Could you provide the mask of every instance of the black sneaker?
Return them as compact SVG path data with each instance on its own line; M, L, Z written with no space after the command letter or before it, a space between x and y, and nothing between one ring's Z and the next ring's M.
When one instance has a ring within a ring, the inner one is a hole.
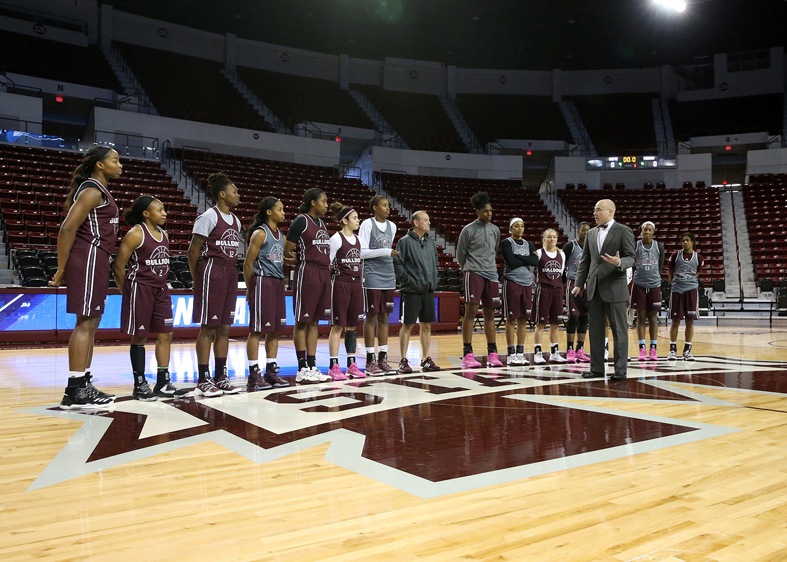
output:
M165 397L182 397L188 394L190 390L184 389L179 389L172 384L170 381L162 385L156 384L154 387L153 392L156 396Z
M274 386L265 378L264 378L260 370L256 369L250 373L247 382L247 392L251 392L263 390L269 390Z
M60 409L91 409L107 407L111 406L114 401L114 397L105 397L99 396L100 392L92 386L68 386L65 391L63 398L60 404Z
M93 386L91 381L92 379L92 375L86 373L85 378L85 386L92 389L96 392L98 397L104 398L108 398L114 400L115 396L114 394L105 393L99 390Z
M136 400L148 402L156 401L157 397L150 388L149 384L145 383L140 385L135 385L132 394L132 398Z

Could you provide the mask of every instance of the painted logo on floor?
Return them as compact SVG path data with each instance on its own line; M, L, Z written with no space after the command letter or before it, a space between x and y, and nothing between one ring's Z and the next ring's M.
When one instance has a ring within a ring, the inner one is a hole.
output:
M259 464L329 442L326 460L419 497L429 498L516 480L720 436L740 429L617 410L614 403L682 403L729 407L741 406L703 394L703 389L723 387L744 392L787 394L787 363L699 356L695 363L676 362L641 365L631 361L628 381L583 380L580 365L443 371L434 373L361 379L203 399L189 398L148 403L121 398L108 410L89 412L60 411L57 407L30 408L24 412L79 420L85 423L33 483L29 491L205 441L214 441Z

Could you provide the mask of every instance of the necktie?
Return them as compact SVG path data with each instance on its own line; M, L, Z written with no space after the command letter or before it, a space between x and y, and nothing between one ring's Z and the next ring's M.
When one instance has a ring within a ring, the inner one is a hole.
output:
M598 225L598 228L602 230L606 230L608 227L609 226L608 223L603 225Z

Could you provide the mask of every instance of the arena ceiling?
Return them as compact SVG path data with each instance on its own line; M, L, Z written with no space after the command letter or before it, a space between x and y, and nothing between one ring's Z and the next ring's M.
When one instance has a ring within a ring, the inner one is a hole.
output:
M381 60L386 56L433 61L465 67L539 70L650 67L662 64L680 65L700 63L713 53L750 51L785 45L787 34L787 0L685 0L688 6L683 13L669 12L652 0L398 0L226 0L222 2L199 0L102 0L119 10L218 33L232 32L241 37L297 48Z

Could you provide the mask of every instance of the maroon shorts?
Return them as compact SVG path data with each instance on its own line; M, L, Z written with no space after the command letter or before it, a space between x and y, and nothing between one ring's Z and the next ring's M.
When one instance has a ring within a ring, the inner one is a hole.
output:
M127 281L124 285L121 308L121 329L126 335L145 337L150 333L168 333L173 331L172 301L168 287L156 287L131 281Z
M234 322L238 288L238 272L234 266L210 258L199 263L197 269L197 275L193 284L194 302L192 317L192 323L211 326L230 325Z
M331 296L331 325L353 327L363 323L364 318L363 311L363 290L361 282L359 278L354 281L342 281L336 278L332 281Z
M312 322L316 320L329 320L331 316L331 275L328 268L305 263L299 264L295 272L293 307L296 322Z
M285 289L283 279L278 278L253 275L251 283L249 287L247 303L249 307L249 328L251 332L263 333L278 332L280 328L286 325Z
M464 273L465 302L470 303L479 304L485 308L494 308L501 305L499 286L498 281L491 281L474 272L469 271Z
M572 292L575 286L575 280L569 279L567 280L565 302L568 303L567 310L569 316L578 316L576 317L588 316L587 312L580 312L577 307ZM586 298L586 291L583 289L579 291L583 298Z
M503 316L508 319L530 319L532 315L533 293L533 289L532 285L525 286L504 278L502 292Z
M699 315L698 304L698 289L693 289L682 293L671 293L670 300L670 318L674 320L690 319L691 320L697 319Z
M658 312L661 310L662 302L661 288L659 287L648 289L632 283L630 298L630 309L642 312Z
M534 318L539 324L559 325L562 321L561 317L563 312L563 287L556 287L538 285L535 298L536 306Z
M395 289L363 289L364 299L364 310L367 314L392 313L394 308L394 299Z
M67 301L66 312L95 318L102 317L109 285L110 265L110 255L103 251L91 245L81 244L74 244L67 263L65 273Z

